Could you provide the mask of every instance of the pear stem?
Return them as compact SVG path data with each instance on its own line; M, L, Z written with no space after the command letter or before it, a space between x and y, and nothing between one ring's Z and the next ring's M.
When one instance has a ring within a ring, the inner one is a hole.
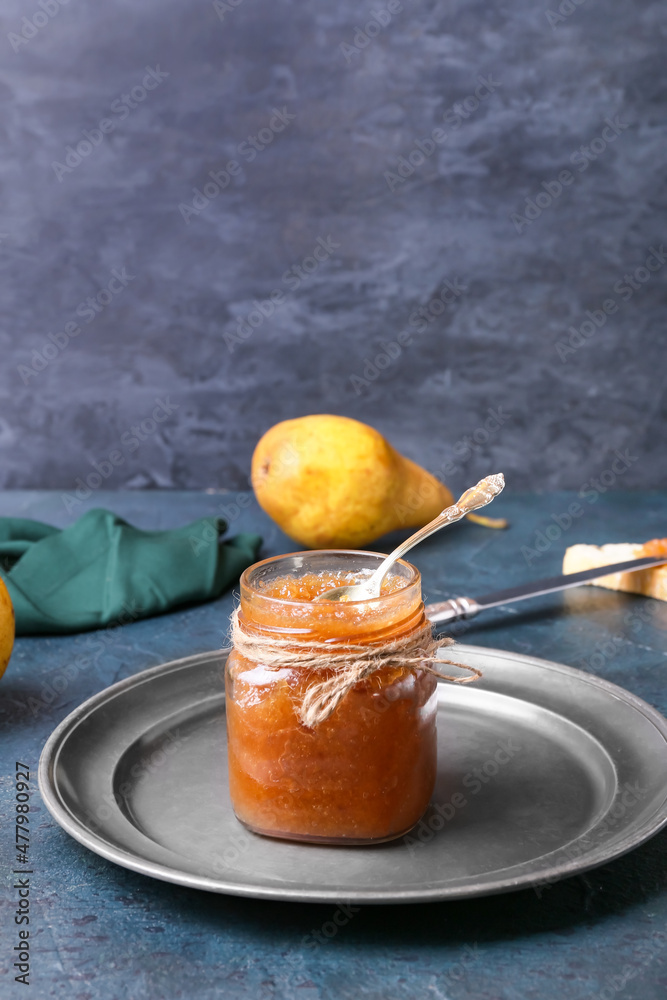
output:
M487 516L470 513L465 516L470 521L492 529L506 529L509 525L508 519L503 518L492 518Z

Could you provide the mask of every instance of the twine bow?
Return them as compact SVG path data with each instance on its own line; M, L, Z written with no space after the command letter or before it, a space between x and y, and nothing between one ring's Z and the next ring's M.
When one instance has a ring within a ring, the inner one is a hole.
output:
M452 638L434 638L432 624L428 621L409 635L383 643L373 644L347 643L336 645L320 641L300 641L293 637L286 639L256 635L246 631L240 621L237 607L231 615L231 640L234 647L243 657L261 664L269 669L296 667L313 670L326 668L335 672L328 679L310 684L297 711L301 722L309 728L314 728L329 717L348 692L358 683L384 667L400 667L425 670L444 680L462 684L477 680L483 675L478 669L460 664L437 655L441 648L455 644ZM447 675L435 668L434 663L446 663L470 671L471 676L465 677Z

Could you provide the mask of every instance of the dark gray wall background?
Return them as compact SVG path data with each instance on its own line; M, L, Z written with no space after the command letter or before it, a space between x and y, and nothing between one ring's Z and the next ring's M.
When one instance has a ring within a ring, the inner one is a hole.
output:
M453 461L447 479L462 487L478 474L504 470L511 488L578 488L612 466L615 450L628 451L628 469L606 476L618 488L664 486L664 302L667 267L656 270L625 301L615 287L667 239L664 175L667 6L663 3L587 0L561 3L562 19L549 24L557 0L407 2L367 46L350 54L356 29L386 2L245 0L219 13L205 0L70 0L14 52L10 37L41 9L36 0L5 0L0 18L2 132L0 246L2 265L1 485L72 489L115 449L122 455L105 486L244 487L258 435L278 420L317 411L347 414L374 424L401 450L434 471ZM78 305L108 286L114 267L134 277L65 349L44 346L75 317ZM446 141L393 192L383 176L439 125L448 131ZM178 208L234 157L243 167L229 186L186 224ZM519 234L511 218L566 168L575 180ZM107 116L118 126L59 181L52 165ZM447 279L467 287L421 334L409 324L414 310L432 300ZM275 106L297 116L250 163L238 153L239 144L269 124ZM556 347L608 298L620 308L563 361ZM286 299L242 344L228 344L240 318L278 289ZM330 235L341 246L293 291L282 276ZM157 65L169 75L122 120L109 107ZM448 110L474 93L480 74L499 83L456 131L442 121ZM361 385L352 379L406 329L415 334L396 360ZM602 134L607 117L620 121L620 133L582 172L571 157ZM158 398L170 401L173 411L135 446L130 428L150 419ZM488 410L501 407L502 427L484 431Z

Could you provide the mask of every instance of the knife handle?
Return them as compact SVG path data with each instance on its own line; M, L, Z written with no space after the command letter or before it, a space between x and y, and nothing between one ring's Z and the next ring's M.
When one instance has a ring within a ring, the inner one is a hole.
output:
M480 608L478 604L474 599L466 597L457 597L446 601L427 605L425 608L426 617L433 623L440 623L462 618L468 618L474 616L479 612Z

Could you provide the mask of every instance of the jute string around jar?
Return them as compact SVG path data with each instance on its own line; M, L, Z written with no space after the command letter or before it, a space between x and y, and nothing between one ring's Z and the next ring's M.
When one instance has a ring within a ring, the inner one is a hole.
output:
M483 675L478 669L451 661L439 655L439 649L455 644L452 638L434 638L432 624L428 621L409 635L383 643L373 644L342 643L338 645L320 641L308 641L261 636L244 630L236 608L231 617L231 642L240 655L272 669L295 667L312 670L321 669L334 670L332 677L309 686L298 710L299 719L309 728L314 728L330 716L347 693L359 682L385 667L394 667L425 670L444 680L462 684L477 680ZM436 668L437 663L445 663L470 671L471 676L465 677L447 675Z

